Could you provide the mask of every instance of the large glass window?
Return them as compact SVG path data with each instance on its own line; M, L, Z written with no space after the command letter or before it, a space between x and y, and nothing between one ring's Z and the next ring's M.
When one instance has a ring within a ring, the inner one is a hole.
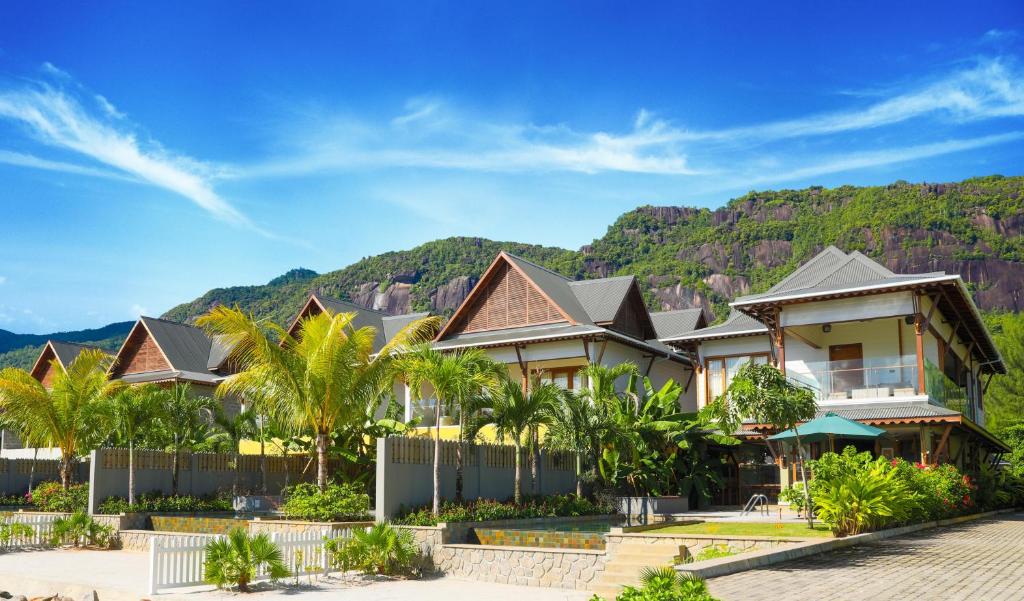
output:
M578 390L585 387L582 368L578 367L567 367L550 369L545 371L542 378L545 381L554 383L557 386L566 390Z
M742 355L719 357L710 357L705 360L706 372L706 395L705 402L712 402L724 393L742 366L751 362L755 364L767 364L769 360L769 354L753 354L749 355Z

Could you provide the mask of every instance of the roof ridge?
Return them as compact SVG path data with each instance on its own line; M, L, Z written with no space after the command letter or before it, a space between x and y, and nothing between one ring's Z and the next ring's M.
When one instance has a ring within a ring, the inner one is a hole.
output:
M866 266L884 277L891 277L903 274L897 274L887 268L883 265L857 250L853 250L849 255L861 264Z
M140 315L139 318L141 320L146 320L157 321L173 325L186 327L194 329L205 332L202 328L188 323L174 321L162 318L157 318L148 316Z
M675 309L663 311L649 311L649 315L663 315L677 313L698 311L703 313L703 308L699 307L693 307L689 308Z
M837 254L845 259L850 259L848 255L840 249L835 246L830 244L814 256L796 268L788 275L768 289L767 293L780 288L786 283L794 279L812 265L828 256L835 256ZM819 279L816 283L822 281ZM803 288L809 287L805 285Z
M76 346L86 348L100 348L99 346L95 345L63 340L57 339L47 339L46 343L58 343L68 345Z
M312 292L311 294L319 299L325 299L330 301L343 303L351 305L359 310L375 313L384 316L394 316L393 314L357 304L352 301L325 295L317 292Z
M616 280L631 279L637 279L635 275L631 274L624 275L599 278L595 278L576 280L567 279L570 286L576 285L591 284Z
M568 283L576 281L549 268L543 266L507 251L502 250L502 252L509 257L523 262L563 279Z

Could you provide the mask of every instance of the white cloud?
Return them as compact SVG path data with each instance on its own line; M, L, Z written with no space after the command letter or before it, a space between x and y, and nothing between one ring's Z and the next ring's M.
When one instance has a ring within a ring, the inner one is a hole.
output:
M65 86L37 80L20 87L0 89L0 118L21 125L33 139L51 147L68 150L113 168L119 172L186 198L215 217L227 223L271 236L215 192L211 183L212 168L196 160L167 152L155 141L140 142L134 133L118 122L120 113L104 98L98 96L101 115L92 114L79 100L74 92L80 87L70 84ZM70 165L3 150L0 160L12 164L91 175L101 175L90 167ZM47 62L43 69L57 80L70 80L70 76Z
M136 303L131 305L129 310L132 317L137 317L150 314L149 313L148 309L140 304Z
M0 149L0 163L45 170L112 179L138 182L135 178L111 171L64 162L44 159L31 155Z
M1013 58L979 58L971 64L901 90L881 89L849 98L860 105L844 110L736 127L703 130L686 128L641 108L626 131L582 131L563 124L544 125L480 118L429 96L408 100L401 114L384 123L325 112L306 113L285 124L272 143L285 152L280 157L226 169L224 177L291 177L311 174L387 168L419 168L508 173L558 171L593 174L607 172L684 176L712 175L741 171L775 151L792 163L800 157L770 146L795 139L806 145L817 139L831 140L840 134L876 129L925 118L955 125L1024 115L1024 74ZM816 161L819 155L812 151L806 155ZM864 159L856 156L850 165Z

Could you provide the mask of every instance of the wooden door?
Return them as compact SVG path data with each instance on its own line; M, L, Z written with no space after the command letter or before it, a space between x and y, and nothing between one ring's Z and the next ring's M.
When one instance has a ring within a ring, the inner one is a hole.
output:
M829 357L832 379L832 392L844 392L864 387L863 356L862 345L858 343L851 344L833 345L829 346Z

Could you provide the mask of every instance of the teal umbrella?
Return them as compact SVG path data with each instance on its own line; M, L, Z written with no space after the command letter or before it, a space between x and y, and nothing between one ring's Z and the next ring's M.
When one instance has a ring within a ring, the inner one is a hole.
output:
M885 434L885 430L842 417L830 412L825 415L810 421L798 427L801 443L816 442L827 440L832 441L836 438L859 439L875 439ZM797 434L794 430L790 429L768 437L769 441L795 442Z

